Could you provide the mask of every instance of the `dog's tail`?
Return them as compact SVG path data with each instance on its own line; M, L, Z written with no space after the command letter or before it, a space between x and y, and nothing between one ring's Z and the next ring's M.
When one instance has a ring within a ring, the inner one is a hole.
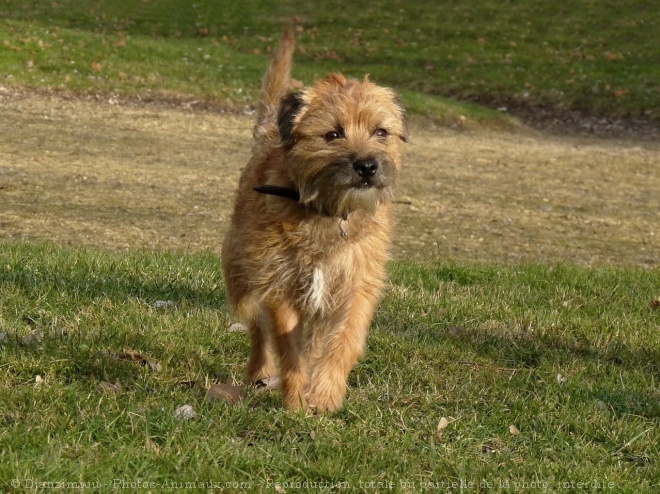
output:
M275 51L270 65L263 80L257 112L257 125L264 123L264 121L274 117L281 100L291 86L290 74L292 65L293 54L295 49L295 41L294 28L293 24L289 24L285 29L278 45Z

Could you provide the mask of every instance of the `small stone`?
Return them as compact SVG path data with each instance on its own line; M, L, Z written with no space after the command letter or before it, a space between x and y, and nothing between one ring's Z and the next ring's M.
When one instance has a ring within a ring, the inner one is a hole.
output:
M196 413L191 405L185 404L187 405L183 405L175 410L174 414L176 419L183 419L188 420L192 419L196 417Z
M247 332L247 328L244 324L240 323L235 323L230 326L227 330L228 333L235 333L240 332L242 333Z

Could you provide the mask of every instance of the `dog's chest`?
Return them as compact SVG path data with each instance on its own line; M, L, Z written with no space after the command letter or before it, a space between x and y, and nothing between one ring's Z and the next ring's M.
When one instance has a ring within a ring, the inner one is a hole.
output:
M362 226L353 222L341 225L348 233L348 237L343 237L339 219L320 218L312 222L303 222L293 225L288 225L283 229L286 240L282 243L287 246L284 256L288 258L288 262L282 263L278 266L278 271L286 270L286 275L279 278L286 284L291 283L287 291L295 293L298 305L307 315L321 315L333 313L338 306L346 302L355 288L355 284L365 263L365 257L371 246Z
M331 312L338 303L345 298L346 293L350 291L353 272L353 257L351 249L346 249L337 255L320 257L305 265L299 274L297 282L301 305L309 314L322 314Z

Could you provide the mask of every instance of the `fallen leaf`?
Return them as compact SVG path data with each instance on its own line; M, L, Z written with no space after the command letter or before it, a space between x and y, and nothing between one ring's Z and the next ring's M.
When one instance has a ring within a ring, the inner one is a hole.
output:
M157 361L153 359L149 358L138 352L129 350L122 352L109 352L109 355L113 358L120 360L130 361L134 362L138 362L145 366L147 366L155 372L160 372L162 369L162 365Z
M196 417L196 413L191 405L185 404L176 409L174 413L175 418L188 420Z
M217 400L232 403L239 403L244 397L244 392L240 387L223 383L212 384L207 393L207 399L212 400Z
M99 72L102 70L102 64L97 62L93 63L92 62L91 66L94 71Z
M118 393L120 391L121 387L119 383L110 383L105 381L98 384L96 388L97 392L101 394L107 393L114 394Z
M660 297L657 298L651 301L650 305L651 309L660 309Z
M465 332L465 328L461 326L450 326L447 330L450 334L452 336L459 336Z
M496 437L490 441L482 444L482 452L487 453L496 454L501 453L505 446L504 442L499 438Z
M149 438L147 438L145 445L145 450L153 452L155 455L159 456L161 451L161 450L160 446Z
M596 403L596 408L601 411L608 411L609 409L608 405L604 402L600 400L597 400Z
M567 379L560 373L556 375L556 380L559 385L561 385L565 383Z
M34 331L20 339L20 344L23 346L28 346L32 344L37 343L41 340L42 336L42 335L41 331Z
M177 382L177 385L184 386L191 388L193 388L197 383L197 381L193 380L185 380Z
M448 421L446 417L441 417L437 426L437 436L438 440L443 440L444 429L448 426Z
M150 368L152 371L157 372L161 372L162 370L162 365L157 361L149 359L146 360L142 362L142 363Z
M510 425L509 427L509 431L512 435L516 436L520 434L520 430L514 425Z
M44 381L44 380L41 375L36 375L35 380L35 384L38 385L42 384Z
M340 56L335 51L331 50L321 52L317 53L317 54L315 58L318 60L332 60L341 62L342 60Z

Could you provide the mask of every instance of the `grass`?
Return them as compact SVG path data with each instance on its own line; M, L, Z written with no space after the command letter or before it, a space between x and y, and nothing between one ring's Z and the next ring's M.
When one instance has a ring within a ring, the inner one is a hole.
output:
M249 344L244 334L226 331L234 321L227 311L219 261L213 253L170 250L116 252L39 242L0 242L0 484L5 491L85 490L90 491L226 490L230 492L372 490L499 491L656 492L660 486L660 361L658 293L659 269L624 267L639 245L624 236L609 239L622 266L585 268L566 263L477 264L469 261L419 264L402 259L390 265L390 285L372 326L367 355L351 374L346 406L337 413L311 418L285 412L277 394L254 394L234 406L205 397L211 382L240 384ZM592 114L660 119L657 29L660 13L651 1L549 2L341 2L313 4L292 0L277 3L196 1L193 5L170 1L5 0L0 5L0 85L143 99L197 100L234 107L254 104L259 80L285 20L297 14L301 26L295 76L307 81L336 69L358 77L368 71L376 81L398 88L410 112L441 119L497 120L500 114L474 104L583 111ZM77 149L80 136L42 138L35 129L35 160L9 153L3 196L20 211L57 211L74 192L75 218L101 203L83 188L90 158L62 153L62 161L41 160L41 146ZM33 170L65 174L59 196L34 186ZM73 224L50 219L35 238L71 236ZM175 409L191 404L197 416L189 421L175 417ZM101 164L120 149L116 147L93 155ZM621 180L600 188L587 184L591 199ZM177 202L181 214L181 197L167 193L160 199ZM127 125L132 140L148 135ZM640 209L643 219L652 213L652 201ZM18 215L8 220L28 223L36 218ZM591 234L578 231L579 245ZM161 182L143 179L145 189ZM184 174L171 184L186 184Z
M119 486L132 490L174 489L174 482L197 487L228 487L228 491L272 491L279 482L291 493L306 482L319 492L342 486L360 493L390 481L400 493L436 487L445 492L461 484L474 491L520 490L538 492L572 486L573 491L655 492L660 484L657 466L660 459L659 312L648 305L658 294L658 270L614 268L580 268L566 264L503 266L495 265L394 263L391 267L391 283L373 325L367 355L351 375L347 404L340 412L312 419L282 411L278 394L254 395L236 406L205 400L209 382L240 382L249 347L245 335L226 331L232 320L224 308L224 291L216 255L137 251L118 253L37 243L0 244L0 456L0 477L9 489L13 479L25 490L57 482L77 482L101 493ZM115 356L125 350L138 351L162 365L161 372ZM198 415L192 420L175 419L174 410L189 403ZM98 392L100 382L120 384L119 392ZM443 416L449 422L440 439L436 427ZM174 302L158 309L153 305L158 300Z
M273 49L283 24L295 15L301 27L295 75L307 81L336 69L360 78L367 71L378 82L391 85L402 91L409 111L443 119L467 115L478 120L493 120L497 112L485 112L469 102L485 103L492 107L550 108L559 113L572 109L599 115L660 119L660 71L655 30L660 21L660 12L651 1L513 2L478 1L456 2L426 2L374 1L364 4L348 1L312 4L298 0L270 4L253 0L238 3L202 0L186 5L169 1L135 2L131 0L85 2L78 0L47 2L32 0L8 0L0 4L0 64L6 83L84 92L139 94L144 98L171 96L204 99L234 106L254 103L268 53ZM458 108L444 98L464 101Z

